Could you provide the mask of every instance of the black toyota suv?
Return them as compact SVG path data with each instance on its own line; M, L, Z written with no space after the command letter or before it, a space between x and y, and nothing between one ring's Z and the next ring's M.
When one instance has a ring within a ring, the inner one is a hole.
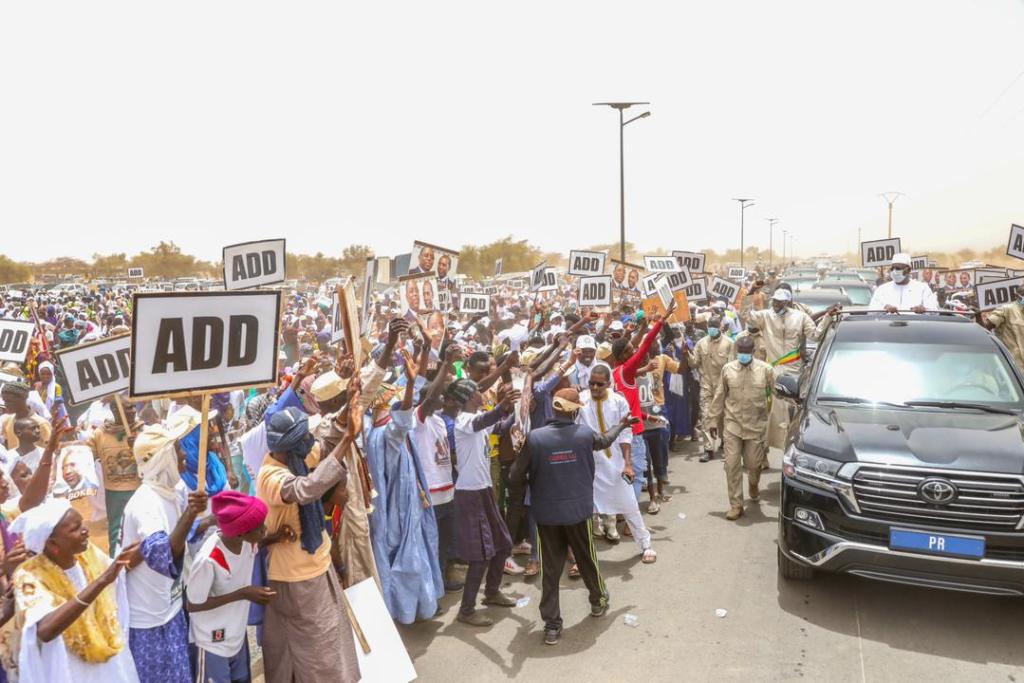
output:
M1024 377L1005 347L991 334L968 318L947 312L916 315L860 311L840 314L824 334L814 360L802 373L778 376L774 393L795 406L784 453L778 550L778 572L786 579L810 579L816 571L846 573L890 582L999 595L1024 595Z

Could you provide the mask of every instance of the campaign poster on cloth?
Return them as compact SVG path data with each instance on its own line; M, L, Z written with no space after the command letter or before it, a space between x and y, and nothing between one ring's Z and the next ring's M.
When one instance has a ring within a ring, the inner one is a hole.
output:
M988 311L1017 300L1017 291L1024 283L1024 277L1014 277L975 285L975 290L979 311Z
M420 316L425 316L438 309L438 285L434 272L419 273L399 277L398 286L400 302L400 313L411 321Z
M74 405L90 402L129 388L130 365L130 335L120 335L95 342L72 346L57 351L55 357L64 374L69 404Z
M901 242L900 238L893 238L862 242L861 245L861 259L862 267L881 267L891 265L894 255L901 252Z
M285 278L285 238L248 242L225 246L222 251L224 287L227 292L253 288L283 282Z
M671 253L677 260L680 266L687 269L692 273L699 273L705 271L706 255L705 253L685 251L680 251L676 250Z
M597 275L599 276L585 277L581 278L579 285L579 303L580 307L602 308L611 306L612 298L612 275Z
M30 346L32 338L35 332L35 323L30 321L7 319L0 319L0 361L20 363L24 361Z
M458 272L459 251L445 248L419 241L415 241L411 253L409 275L433 273L438 285L449 289L455 287L454 275Z
M97 496L99 489L99 478L96 469L96 461L92 451L87 445L71 443L64 447L56 457L53 485L51 492L54 498L63 498L72 501L87 497Z
M644 274L644 267L624 261L611 259L613 288L627 293L632 296L638 297L641 295L640 286L641 279Z
M1018 259L1024 260L1024 226L1013 224L1011 226L1007 250L1007 255Z
M131 366L129 389L132 397L172 396L186 393L272 385L276 383L281 301L281 291L250 290L231 292L134 293L130 358Z
M569 266L567 272L568 275L583 277L602 275L605 271L607 256L606 252L599 251L571 250L569 257Z
M667 273L673 273L679 271L681 266L677 258L670 255L665 256L649 255L643 256L645 269L650 272Z

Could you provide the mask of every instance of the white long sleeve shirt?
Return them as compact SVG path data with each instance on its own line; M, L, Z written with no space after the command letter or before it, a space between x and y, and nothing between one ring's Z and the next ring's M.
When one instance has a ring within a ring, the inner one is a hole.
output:
M883 284L876 289L869 304L869 310L881 310L890 305L894 306L901 311L907 311L917 306L922 306L928 310L938 310L939 306L935 295L927 284L916 280L908 280L904 285L898 285L891 281Z

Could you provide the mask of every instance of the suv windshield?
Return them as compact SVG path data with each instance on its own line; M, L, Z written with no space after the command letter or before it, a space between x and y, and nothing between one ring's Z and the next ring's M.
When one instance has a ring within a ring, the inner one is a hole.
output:
M909 401L965 401L1018 408L1021 401L1020 389L1009 366L997 350L973 345L915 344L864 342L836 342L824 366L818 394L822 396L861 399L872 402L905 403Z

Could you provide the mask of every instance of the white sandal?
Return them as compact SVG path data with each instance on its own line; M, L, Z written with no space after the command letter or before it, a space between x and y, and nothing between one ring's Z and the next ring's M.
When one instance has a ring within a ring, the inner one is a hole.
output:
M651 564L655 563L657 559L657 555L656 551L652 548L648 548L643 551L642 560L643 564Z

